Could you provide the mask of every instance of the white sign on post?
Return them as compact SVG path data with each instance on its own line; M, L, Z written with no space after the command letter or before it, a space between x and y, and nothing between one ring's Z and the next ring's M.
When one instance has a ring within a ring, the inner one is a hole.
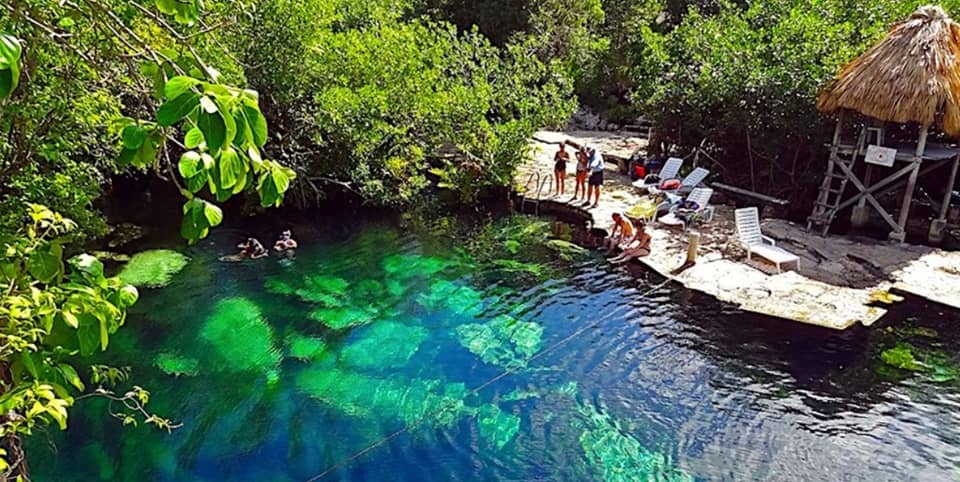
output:
M865 162L871 164L888 167L892 167L894 163L897 150L893 148L888 148L875 145L868 145L865 157Z

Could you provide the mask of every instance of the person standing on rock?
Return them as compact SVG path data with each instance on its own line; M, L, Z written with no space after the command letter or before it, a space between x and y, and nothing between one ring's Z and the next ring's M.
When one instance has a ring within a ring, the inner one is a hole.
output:
M570 201L574 201L578 200L581 193L586 200L587 188L586 183L588 172L588 157L584 148L579 146L576 151L577 164L576 165L575 190L574 196Z
M603 179L604 162L602 156L595 146L589 146L587 152L589 157L588 168L590 173L588 182L587 195L586 199L582 206L594 208L598 207ZM590 203L591 197L594 197L594 201L591 207Z
M560 143L559 148L554 157L555 164L554 168L555 184L555 195L560 195L564 194L565 188L566 169L569 159L569 155L565 149L566 143Z

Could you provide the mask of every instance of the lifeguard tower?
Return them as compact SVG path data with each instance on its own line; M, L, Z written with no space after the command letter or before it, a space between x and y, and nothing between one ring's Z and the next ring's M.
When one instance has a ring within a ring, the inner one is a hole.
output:
M903 242L919 177L937 171L943 178L945 189L940 199L929 199L937 214L929 229L930 242L942 241L949 206L960 159L960 147L928 141L933 128L952 138L960 137L960 27L939 6L925 6L916 10L906 21L896 24L882 40L861 56L843 67L835 80L819 96L817 106L821 112L838 115L830 150L827 168L806 229L819 229L825 235L839 212L853 205L851 220L854 226L865 226L872 207L891 228L889 238ZM902 193L898 212L890 213L878 199L882 195ZM901 140L906 135L915 136L916 142L889 141L893 129ZM844 136L849 125L856 140ZM853 184L853 196L846 194L848 184Z

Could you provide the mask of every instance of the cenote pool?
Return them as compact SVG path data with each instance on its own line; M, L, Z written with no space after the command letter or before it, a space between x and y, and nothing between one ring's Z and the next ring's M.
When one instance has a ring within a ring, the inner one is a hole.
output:
M792 481L960 480L960 380L955 377L960 316L915 301L897 308L883 327L835 333L746 314L672 285L637 268L610 268L597 253L580 252L563 241L569 234L551 223L516 217L476 223L440 218L410 230L394 220L353 221L335 231L304 225L292 226L302 245L294 261L218 262L247 232L220 228L198 247L154 241L144 248L173 247L191 258L166 288L146 290L102 362L130 366L136 382L152 391L150 410L184 424L170 434L145 426L121 428L102 401L84 400L71 415L69 431L38 434L28 442L32 472L38 481L477 481L481 480L616 481L762 480ZM902 370L883 363L881 353L899 344L916 357L917 371ZM279 229L255 233L267 239Z

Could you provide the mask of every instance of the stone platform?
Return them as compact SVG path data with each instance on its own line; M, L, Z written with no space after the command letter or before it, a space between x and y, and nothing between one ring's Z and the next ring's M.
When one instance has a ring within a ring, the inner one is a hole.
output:
M775 274L768 265L746 263L745 251L737 244L732 206L719 205L713 222L698 224L694 229L701 234L699 257L696 265L676 275L670 273L685 262L688 237L679 230L655 224L647 228L652 238L652 254L639 260L650 268L690 289L702 292L747 311L840 330L859 324L870 326L887 312L883 304L900 300L889 291L902 291L960 310L960 254L922 246L904 245L866 238L820 237L786 221L775 219L763 219L763 232L778 241L777 245L801 257L799 270ZM639 203L644 195L632 186L629 178L618 173L615 164L608 162L600 204L596 209L588 209L569 203L574 187L572 172L567 180L567 192L564 196L546 195L540 204L541 214L553 211L577 212L584 219L592 220L595 226L609 230L613 212L625 212ZM553 157L557 144L564 139L596 145L602 153L625 159L645 144L645 139L607 132L542 132L535 134L532 159L521 168L516 181L522 185L535 171L552 179ZM535 197L533 189L526 194Z

